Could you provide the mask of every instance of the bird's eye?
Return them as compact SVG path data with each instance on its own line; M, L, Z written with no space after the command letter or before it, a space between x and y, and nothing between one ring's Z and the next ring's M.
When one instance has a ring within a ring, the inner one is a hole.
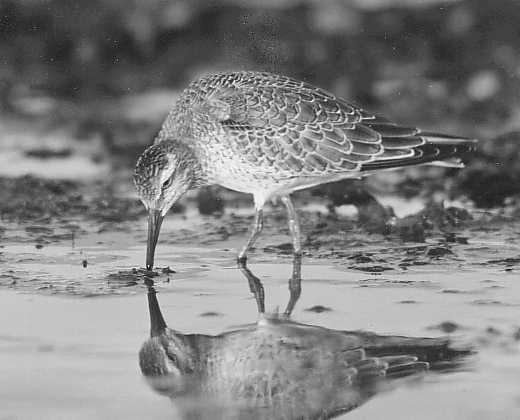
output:
M175 365L177 366L178 362L178 360L176 356L172 354L167 353L167 356L170 361Z
M162 185L162 189L166 189L171 186L171 185L173 181L173 180L171 177L167 179Z

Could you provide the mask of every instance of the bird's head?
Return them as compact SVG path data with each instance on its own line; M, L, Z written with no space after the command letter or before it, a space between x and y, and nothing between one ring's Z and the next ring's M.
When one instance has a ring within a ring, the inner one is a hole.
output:
M172 396L184 394L189 391L192 376L195 371L196 361L196 354L191 345L188 337L167 327L160 310L156 297L155 290L149 287L148 297L151 325L151 337L142 346L139 353L139 362L142 373L146 378L151 387L160 393Z
M194 361L191 356L191 351L182 338L178 336L173 330L168 329L164 334L148 339L142 346L139 353L139 362L142 373L151 387L157 392L171 396L178 396L184 394L189 391L194 371Z
M135 168L134 181L139 197L149 212L148 225L148 235L146 265L150 271L153 267L155 250L163 218L175 202L190 189L196 187L200 182L200 167L192 150L181 142L173 141L164 141L147 148L139 157Z

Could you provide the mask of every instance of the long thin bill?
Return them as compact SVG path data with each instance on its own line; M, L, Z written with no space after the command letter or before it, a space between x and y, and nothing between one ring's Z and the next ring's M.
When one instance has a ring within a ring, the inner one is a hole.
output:
M163 218L160 210L154 210L149 210L148 223L148 236L147 245L146 266L147 270L153 270L155 250L157 243L158 239Z

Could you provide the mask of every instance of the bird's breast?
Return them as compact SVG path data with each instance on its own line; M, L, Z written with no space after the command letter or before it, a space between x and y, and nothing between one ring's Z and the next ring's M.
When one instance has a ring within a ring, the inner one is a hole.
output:
M200 162L206 178L209 184L217 184L230 189L241 192L255 194L262 193L266 195L278 189L284 182L284 174L280 173L277 169L263 160L261 155L257 155L239 151L224 138L220 137L206 138L200 141L197 147Z

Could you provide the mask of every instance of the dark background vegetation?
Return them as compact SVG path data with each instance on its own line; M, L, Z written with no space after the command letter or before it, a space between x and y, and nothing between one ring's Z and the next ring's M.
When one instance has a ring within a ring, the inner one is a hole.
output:
M208 1L198 0L90 0L0 0L0 94L3 118L25 118L28 122L41 121L68 127L73 138L87 138L98 132L113 155L129 157L125 164L130 166L137 153L152 139L174 98L174 92L183 87L192 79L207 72L242 69L266 70L286 74L314 83L367 108L384 113L400 122L480 138L480 150L471 160L469 169L458 175L455 192L467 195L480 207L502 206L508 198L518 195L520 188L520 167L518 153L520 46L520 3L515 0L436 1L432 0L327 0L271 0L265 1L243 0ZM172 89L171 100L158 99L167 89ZM132 113L127 107L126 97L134 104ZM41 107L29 105L37 98Z
M66 0L1 0L0 5L0 49L3 63L1 72L4 101L29 90L77 100L119 95L168 86L181 87L194 77L207 71L237 69L260 69L288 74L328 88L347 98L391 112L397 103L410 101L408 108L420 110L423 119L440 118L455 112L458 119L478 124L507 119L517 107L519 94L517 77L520 67L520 6L515 0L431 1L311 1L270 1L226 0L222 1L154 0L143 1L109 0L76 1Z

